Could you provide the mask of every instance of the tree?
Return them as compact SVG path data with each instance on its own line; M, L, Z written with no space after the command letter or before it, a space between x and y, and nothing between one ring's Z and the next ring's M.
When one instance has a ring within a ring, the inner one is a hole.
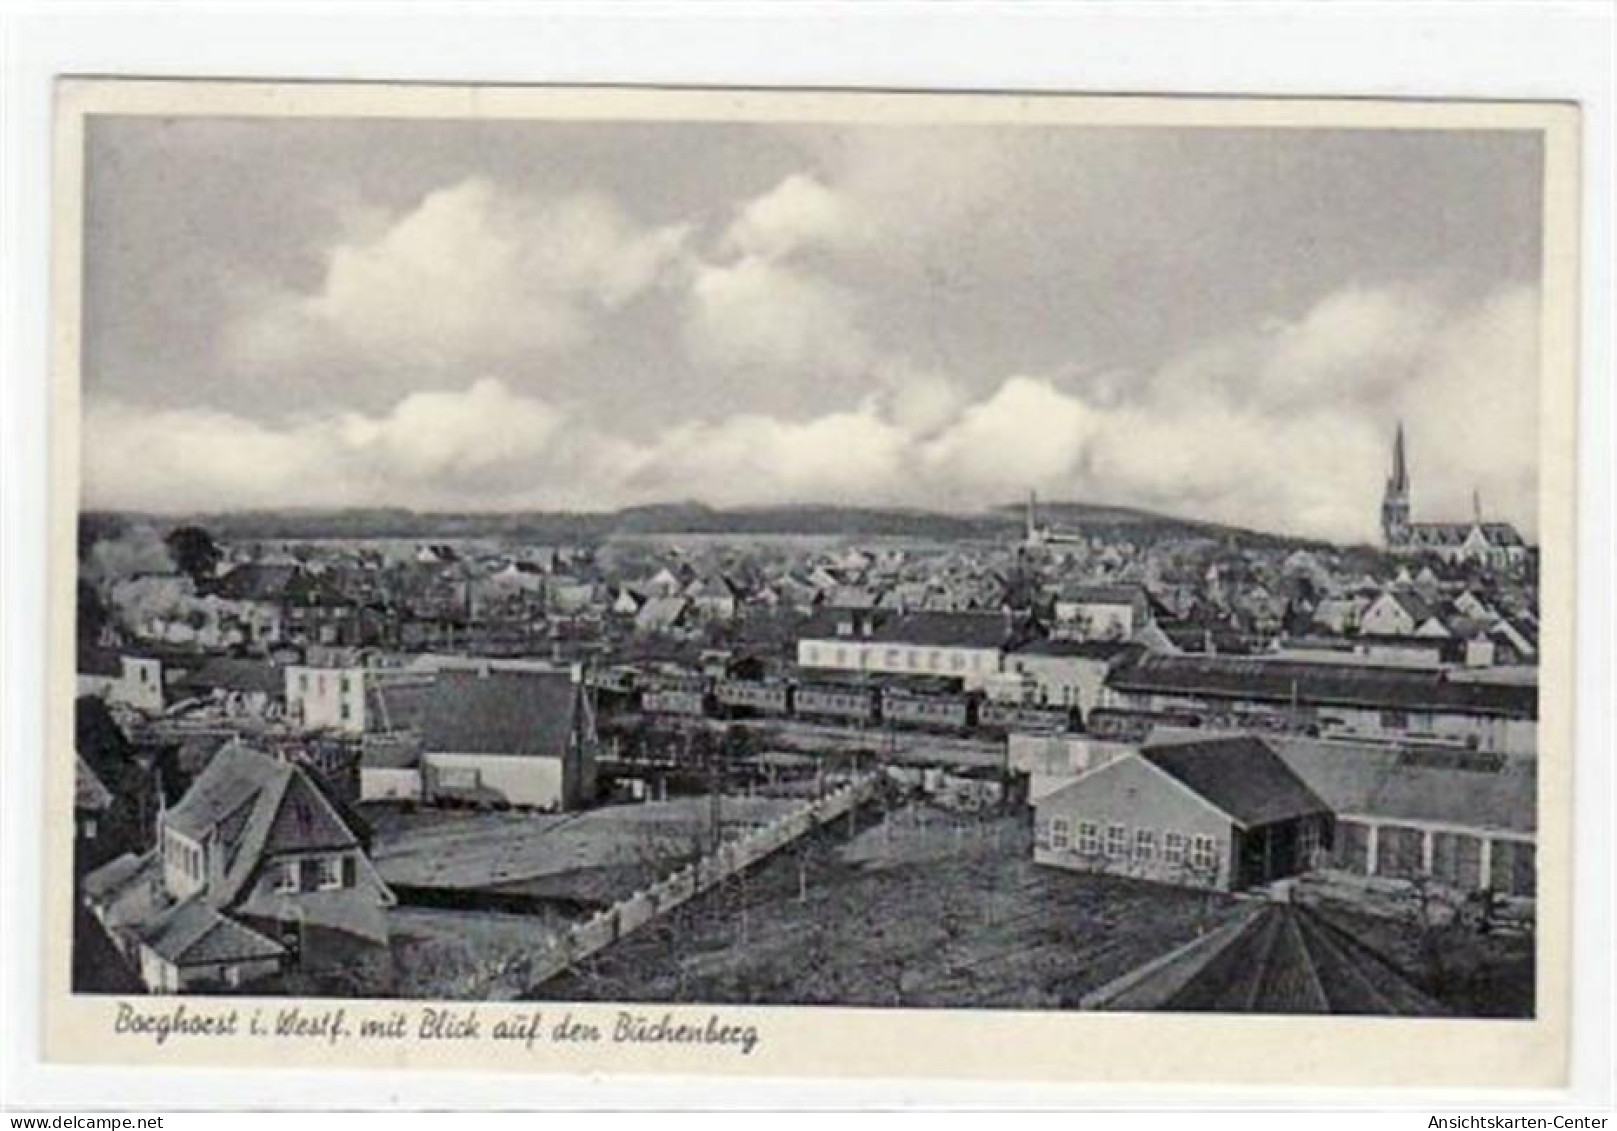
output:
M221 558L221 553L211 534L201 526L185 525L171 530L164 540L174 560L177 569L191 577L196 582L200 583L212 577Z
M129 765L133 756L133 747L103 700L93 696L82 696L75 701L75 742L77 753L84 757L99 775L119 773Z
M110 614L95 587L81 577L77 583L77 595L76 636L78 647L81 652L98 644L101 636L110 621Z

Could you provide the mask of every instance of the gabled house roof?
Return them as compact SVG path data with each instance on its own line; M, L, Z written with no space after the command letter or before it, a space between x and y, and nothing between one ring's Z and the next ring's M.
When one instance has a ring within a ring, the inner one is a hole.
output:
M141 931L142 941L163 958L178 966L209 965L278 958L286 952L281 945L236 920L224 915L199 898L177 904L152 920Z
M234 742L221 749L187 791L184 797L164 815L164 825L198 842L212 838L223 855L223 878L208 894L210 904L227 908L244 889L264 856L324 849L344 849L360 846L359 838L311 779L307 769Z
M1386 591L1382 596L1391 600L1418 626L1437 614L1436 610L1414 590L1400 588Z
M95 812L104 811L112 806L114 799L112 794L82 755L76 755L74 808L78 811Z
M1247 829L1329 811L1329 807L1264 741L1247 735L1144 748L1139 755Z
M94 902L104 902L114 897L133 883L152 880L159 870L159 858L155 849L140 855L126 852L85 875L81 882L81 890L88 899Z
M279 601L286 597L289 587L302 570L297 564L278 564L253 562L239 565L214 582L213 591L220 596L238 600Z
M667 630L678 626L684 618L689 608L689 600L681 596L661 596L648 599L640 608L635 615L636 626L642 629L656 631Z
M579 692L569 671L447 670L440 673L423 719L423 748L425 752L544 757L560 757L568 748L578 723Z

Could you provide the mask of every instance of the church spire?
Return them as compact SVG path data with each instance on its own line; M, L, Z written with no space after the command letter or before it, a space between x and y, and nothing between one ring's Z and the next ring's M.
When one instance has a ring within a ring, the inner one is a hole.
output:
M1400 419L1396 430L1391 473L1387 481L1382 503L1381 522L1384 539L1389 548L1401 548L1406 542L1409 534L1410 512L1410 485L1403 425Z
M1401 419L1397 426L1394 449L1392 475L1388 486L1391 491L1399 493L1407 493L1409 486L1405 447L1404 429Z

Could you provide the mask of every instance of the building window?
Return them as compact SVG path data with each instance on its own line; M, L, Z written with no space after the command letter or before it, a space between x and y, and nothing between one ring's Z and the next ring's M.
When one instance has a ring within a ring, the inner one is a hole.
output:
M1396 710L1382 710L1380 718L1382 729L1401 731L1407 729L1409 724L1409 718L1407 712Z
M308 676L306 672L300 672L298 676L298 690L300 695L307 695L308 691Z
M351 718L351 704L345 699L340 706L340 717L343 722L348 722Z
M1106 839L1106 855L1111 858L1122 858L1126 856L1128 851L1128 839L1126 826L1118 824L1108 825Z
M1312 821L1305 821L1301 826L1299 833L1299 864L1305 868L1311 867L1315 856L1320 846L1320 828Z
M1163 859L1171 863L1182 863L1186 855L1186 839L1183 834L1171 831L1165 833Z
M1156 855L1156 834L1154 830L1142 828L1136 830L1133 851L1134 859L1138 861L1146 861L1153 860Z
M1078 848L1080 853L1089 856L1098 855L1100 850L1100 835L1098 825L1088 822L1081 822L1078 827Z
M318 889L323 890L334 890L342 887L342 858L338 856L323 856L318 859Z
M1066 850L1070 845L1070 830L1068 821L1064 818L1054 818L1051 822L1051 847L1060 850Z
M1209 836L1199 835L1194 838L1192 850L1192 865L1199 869L1211 870L1217 866L1216 846L1213 838Z
M345 672L340 678L340 685L342 694L346 695L350 693L351 689L351 676Z
M300 871L299 862L295 860L281 861L274 890L278 893L297 893L300 889Z

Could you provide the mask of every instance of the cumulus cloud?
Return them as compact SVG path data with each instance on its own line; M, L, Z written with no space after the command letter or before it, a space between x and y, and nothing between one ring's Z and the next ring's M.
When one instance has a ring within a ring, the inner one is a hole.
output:
M703 264L696 269L691 290L691 307L686 327L686 344L699 362L734 367L765 367L777 376L784 371L800 379L811 379L825 367L844 371L864 367L870 356L870 345L856 322L852 294L815 274L750 254L730 264Z
M792 173L765 194L745 202L719 242L721 251L777 259L802 250L820 247L841 248L859 245L871 236L871 220L854 200L809 173Z
M1392 430L1401 418L1410 433L1417 516L1465 518L1473 485L1481 488L1490 511L1535 528L1538 300L1532 288L1509 288L1458 306L1404 291L1352 289L1327 296L1300 317L1211 340L1146 374L1109 374L1101 383L1018 374L971 398L946 377L896 362L873 361L873 391L843 409L791 418L741 410L709 419L673 412L663 431L634 439L580 407L520 393L498 378L404 397L385 413L331 412L277 427L205 410L149 411L122 404L92 404L86 420L87 496L94 505L178 510L261 505L399 504L437 507L600 507L691 497L722 504L828 501L910 503L956 509L1007 502L1032 486L1044 496L1145 506L1256 527L1343 540L1373 538ZM767 349L809 352L816 342L768 339Z
M1465 519L1473 486L1482 489L1492 511L1531 529L1536 525L1538 374L1536 289L1506 287L1474 303L1449 304L1407 287L1351 288L1328 295L1298 319L1224 337L1185 354L1138 381L1107 412L1088 457L1089 480L1123 499L1233 522L1340 539L1376 538L1380 484L1389 463L1392 432L1398 420L1406 422L1414 457L1416 517Z
M548 356L579 344L596 316L616 310L650 288L679 257L689 231L684 225L645 228L604 195L584 194L542 199L507 190L484 178L474 177L427 194L414 209L383 222L357 220L327 255L323 275L311 291L285 289L243 297L250 310L229 327L224 344L227 364L267 372L308 364L376 369L392 366L412 374L462 373L524 356Z

